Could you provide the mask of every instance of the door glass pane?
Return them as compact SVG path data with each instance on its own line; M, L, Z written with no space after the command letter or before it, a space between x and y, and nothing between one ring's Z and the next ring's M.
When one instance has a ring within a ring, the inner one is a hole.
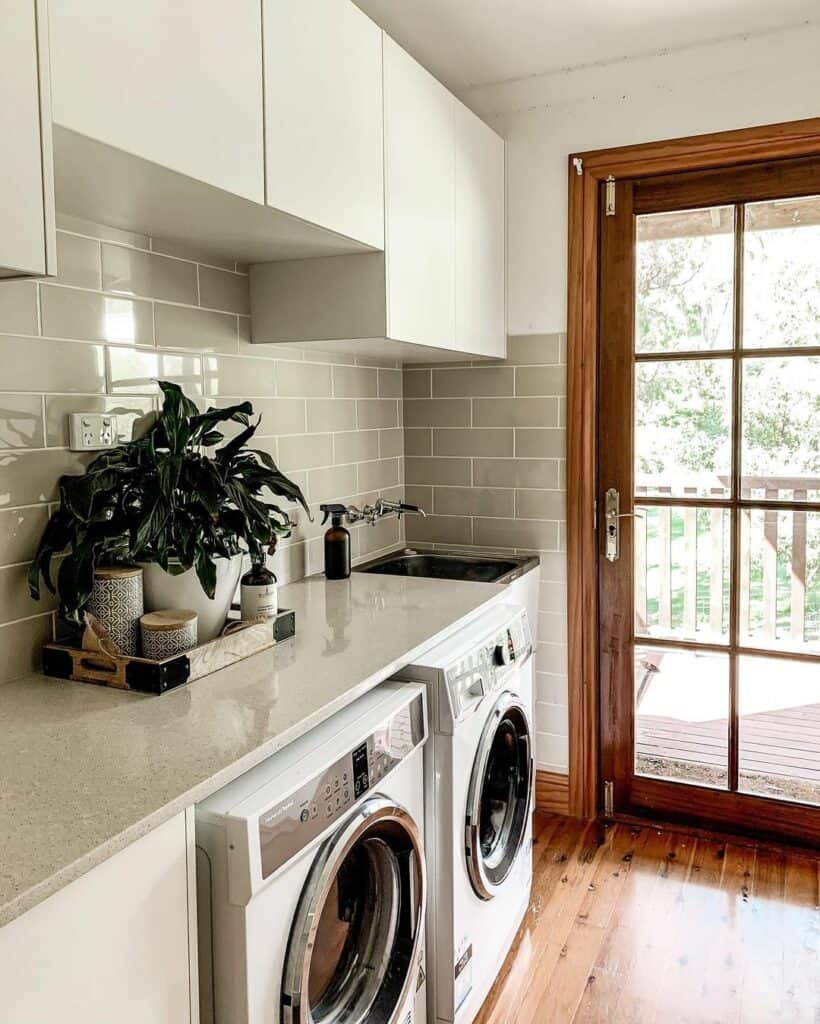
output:
M739 660L739 791L781 799L820 805L820 667L815 663L746 656Z
M775 200L746 205L744 240L743 345L749 348L785 346L820 345L820 197Z
M678 651L639 645L635 650L635 774L722 789L728 788L729 655L695 651Z
M690 507L663 507L637 506L634 522L634 576L635 632L640 635L692 641L728 642L730 565L730 516L728 510Z
M727 349L733 345L734 209L728 206L637 216L636 221L636 289L635 346L638 353Z
M747 498L765 498L771 500L820 500L820 357L795 356L790 358L747 359L743 361L742 404L742 463L741 496Z
M729 359L650 361L635 364L635 481L637 495L660 495L710 497L727 497L731 491L732 364Z
M765 510L752 509L741 512L740 586L739 603L741 643L747 646L777 648L806 653L820 653L820 512ZM820 664L816 669L820 679Z

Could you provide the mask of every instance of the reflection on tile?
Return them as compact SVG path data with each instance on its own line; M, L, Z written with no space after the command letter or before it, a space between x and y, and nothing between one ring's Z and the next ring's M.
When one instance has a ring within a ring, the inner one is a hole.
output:
M31 335L38 335L37 300L37 284L33 281L4 280L0 285L0 332Z
M106 295L54 285L41 284L42 332L46 337L69 338L127 344L152 345L154 340L152 307L150 302Z
M202 394L201 375L201 359L197 356L167 352L158 353L153 351L115 347L107 348L109 369L109 390L116 393L157 394L156 379L163 379L178 383L190 396Z
M152 397L46 396L46 442L49 446L62 447L69 445L68 414L78 412L101 412L117 414L119 437L121 442L127 442L141 436L154 421Z
M56 606L56 599L45 587L41 588L40 601L32 599L29 593L27 582L28 565L24 563L0 569L0 624L36 615L41 612L53 610Z
M275 377L275 362L268 360L204 355L203 362L204 394L212 396L221 395L241 396L249 398L273 396L276 390Z
M44 504L0 511L0 566L31 561L33 557L48 519L48 508Z
M42 400L39 395L14 395L0 394L0 449L15 448L38 448L43 446Z
M158 347L193 349L199 352L213 352L236 353L238 348L236 317L232 315L179 306L168 305L157 302L155 306L155 319L156 343Z
M191 263L106 243L102 243L102 277L104 290L195 305L197 300L196 266Z
M0 683L17 678L39 668L41 661L41 646L52 639L52 615L41 615L35 618L8 626L0 626Z
M13 450L0 451L0 508L35 504L53 500L57 497L58 478L63 474L83 472L90 459L90 455L73 453L61 449L41 449L17 454Z
M208 267L202 266L199 269L199 304L210 309L229 311L238 314L248 314L250 310L249 289L249 277Z
M105 384L103 346L8 336L0 338L0 366L2 370L2 387L3 391L36 392L47 391L60 392L103 392Z
M53 282L98 290L101 286L100 244L97 240L61 232L57 232L57 263L58 275Z

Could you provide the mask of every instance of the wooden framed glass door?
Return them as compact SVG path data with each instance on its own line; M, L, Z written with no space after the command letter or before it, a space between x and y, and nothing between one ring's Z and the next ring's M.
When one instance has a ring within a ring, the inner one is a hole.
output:
M637 815L820 845L820 160L812 158L614 182L601 186L599 357L599 557L601 774L607 814Z

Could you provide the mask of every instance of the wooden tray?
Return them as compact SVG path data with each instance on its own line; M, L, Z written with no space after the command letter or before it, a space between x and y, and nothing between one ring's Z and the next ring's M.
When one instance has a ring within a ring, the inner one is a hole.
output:
M236 625L231 632L181 654L158 661L137 657L108 655L58 643L44 644L42 659L43 673L49 676L147 693L160 694L271 648L294 633L295 617L292 611L283 610L272 622L260 622Z

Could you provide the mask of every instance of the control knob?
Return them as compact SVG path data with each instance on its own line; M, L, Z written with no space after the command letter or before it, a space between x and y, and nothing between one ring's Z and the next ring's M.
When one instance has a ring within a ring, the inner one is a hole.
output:
M496 666L507 666L511 664L514 658L512 646L505 638L505 642L496 645L493 654L493 661Z

